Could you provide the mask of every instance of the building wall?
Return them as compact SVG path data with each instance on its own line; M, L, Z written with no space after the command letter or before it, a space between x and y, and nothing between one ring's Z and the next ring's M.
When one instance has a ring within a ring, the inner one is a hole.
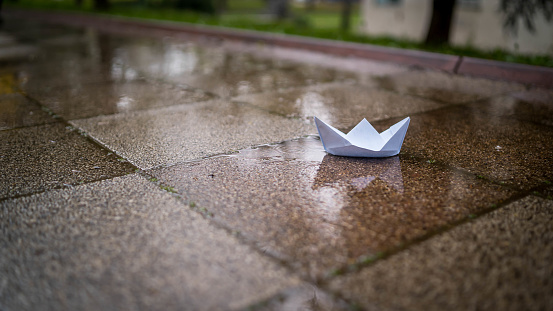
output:
M478 0L466 1L458 0L453 17L450 41L453 45L469 45L483 49L489 49L500 48L515 52L531 54L546 54L553 55L553 23L548 24L541 13L536 16L536 33L532 34L519 22L518 32L516 36L503 29L503 15L498 11L499 5L499 0ZM361 7L363 19L361 30L370 35L383 35L415 40L424 40L430 20L432 0L399 0L395 1L375 0L364 0Z

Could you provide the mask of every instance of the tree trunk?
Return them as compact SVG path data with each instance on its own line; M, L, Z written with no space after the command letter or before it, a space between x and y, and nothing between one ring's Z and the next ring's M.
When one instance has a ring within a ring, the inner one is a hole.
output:
M349 31L351 22L351 18L352 4L353 0L342 0L342 7L341 26L341 30L345 32Z
M227 0L215 0L215 10L218 15L222 14L223 12L227 10L228 6Z
M310 12L314 10L315 8L315 0L306 0L305 5L305 9Z
M289 9L288 0L268 0L268 10L271 15L275 16L278 20L282 20L288 17L289 15Z
M425 44L432 45L439 45L444 44L449 42L449 37L454 8L456 0L433 0L432 11L432 15L427 35L425 40Z
M108 9L109 9L109 0L94 0L94 9L97 10L104 11Z

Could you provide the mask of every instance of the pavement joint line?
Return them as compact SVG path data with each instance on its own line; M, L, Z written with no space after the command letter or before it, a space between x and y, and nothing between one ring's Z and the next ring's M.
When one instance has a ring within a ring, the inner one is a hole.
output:
M65 125L66 128L71 127L73 132L73 130L79 131L79 135L84 138L90 143L92 143L97 147L105 151L111 152L115 154L115 152L105 147L94 140L88 135L84 136L81 134L81 130L68 123L65 119L58 115L35 99L20 91L18 92L27 99L34 104L39 106L43 110L49 113L49 115L57 121L50 124L56 124L56 123ZM133 173L124 174L95 179L84 182L83 183L77 182L69 184L64 184L40 191L36 191L25 194L16 195L3 198L0 198L0 203L6 201L35 195L53 190L66 189L78 186L92 183L104 180L112 179L118 177L125 176ZM15 130L25 128L30 128L45 125L49 125L47 124L41 124L39 125L34 125L15 128L5 130L8 131ZM137 168L131 163L125 159L126 162L134 168L134 172L137 172Z
M433 238L460 226L476 220L490 213L500 209L507 205L522 199L528 196L536 196L535 189L543 189L543 186L539 186L529 190L517 192L507 199L499 203L472 214L467 217L440 227L433 231L413 239L410 241L384 252L378 252L371 256L360 256L357 262L352 264L342 266L338 268L332 269L323 277L319 284L322 288L336 277L354 273L371 266L379 262L402 252L410 248L423 243Z
M243 309L243 311L247 311L266 310L267 305L271 302L275 300L283 300L287 296L283 293L290 288L284 288L275 294L267 298L253 303ZM331 297L336 300L342 300L347 306L347 310L353 311L362 310L359 303L352 300L344 297L338 293L326 288L307 282L308 283L314 286L319 290L323 292Z
M11 200L27 197L31 197L37 195L48 192L58 190L68 189L89 184L112 179L125 176L127 175L137 173L135 172L130 172L130 173L118 175L111 176L107 176L104 178L100 178L88 181L81 183L78 182L70 184L63 184L59 186L55 186L51 188L43 190L22 194L10 196L8 197L0 198L0 203L5 202Z
M206 160L213 158L231 156L240 152L238 151L254 148L258 148L262 146L275 145L280 144L286 142L309 137L319 137L318 135L306 134L307 135L298 136L280 141L254 145L247 147L239 149L234 150L234 149L228 152L223 152L214 154L199 158L194 159L175 162L171 163L161 164L143 169L145 172L157 169L173 167L174 166L181 165L189 163L194 163Z
M287 272L305 282L319 287L320 278L311 279L306 275L300 273L291 266L293 265L284 259L280 258L275 254L269 253L259 248L255 239L244 236L241 231L232 228L228 226L223 222L213 220L214 214L204 207L198 205L194 202L187 199L187 194L184 189L180 189L180 191L175 193L168 192L181 203L183 208L187 208L196 213L208 221L210 225L222 230L229 235L234 237L238 242L247 246L253 251L283 267ZM147 180L159 186L164 184L152 175L149 174L148 171L142 171L137 173ZM170 187L172 185L165 185ZM156 179L155 181L151 179Z
M71 122L60 116L52 112L54 116L53 117L57 119L60 123L65 125L66 128L70 128L77 131L80 136L84 138L89 142L101 149L112 153L116 155L122 159L136 171L141 169L135 165L129 160L117 153L116 151L112 150L96 139L90 135L85 131L77 126L71 124ZM51 111L51 109L45 106L39 101L32 97L31 97L24 93L21 94L27 98L27 99L40 106L43 110L47 111Z
M4 129L0 129L0 132L8 132L31 128L38 126L48 125L52 124L51 125L58 123L63 123L63 122L56 119L56 121L48 123L39 123L31 125L25 125L14 127L12 127Z
M424 165L435 165L440 168L450 170L472 178L480 179L487 183L495 184L501 187L509 188L515 192L512 196L496 204L492 204L475 213L471 213L466 217L440 227L430 232L401 245L384 252L378 252L372 255L363 255L359 256L356 263L332 268L321 276L310 279L300 273L296 273L289 263L284 259L279 258L272 254L268 254L257 247L255 240L248 238L222 222L209 220L230 234L236 236L239 240L253 248L263 255L268 256L285 267L291 272L300 276L301 279L317 286L323 286L335 277L341 275L357 271L405 250L413 246L428 240L435 236L451 230L470 221L480 218L482 216L529 195L534 195L535 189L541 189L546 187L541 185L525 191L510 185L506 185L488 178L480 178L479 175L472 173L464 169L445 164L440 161L436 161L430 162L425 158L413 155L407 152L403 152L399 154L414 160ZM156 178L149 174L150 170L197 162L220 157L230 156L233 154L219 154L203 158L160 166L141 171L142 174L152 182L160 183ZM186 200L187 194L185 188L172 194L178 197L184 203L207 219L213 217L208 210L202 211L201 207L197 207L194 202ZM287 141L291 141L300 138L296 138L275 143L257 145L249 148L258 148L263 146L280 144ZM303 137L319 137L316 135L307 135ZM157 181L151 181L152 177ZM190 206L193 202L195 206ZM170 184L165 186L172 187Z

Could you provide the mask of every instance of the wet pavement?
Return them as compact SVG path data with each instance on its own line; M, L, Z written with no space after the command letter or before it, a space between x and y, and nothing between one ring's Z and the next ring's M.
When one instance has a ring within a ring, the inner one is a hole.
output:
M366 60L189 35L159 36L159 32L106 30L63 26L7 17L0 34L0 242L0 310L120 309L262 310L464 310L469 309L550 310L553 303L552 241L553 182L553 90L527 85L452 74ZM337 157L325 153L311 117L315 116L346 132L366 117L380 132L408 115L412 119L400 155L378 159Z

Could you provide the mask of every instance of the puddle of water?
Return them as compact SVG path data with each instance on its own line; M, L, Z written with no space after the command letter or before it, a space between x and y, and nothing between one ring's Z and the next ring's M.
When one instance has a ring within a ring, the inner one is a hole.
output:
M240 150L238 154L227 155L229 157L241 159L264 160L280 161L289 160L295 160L320 163L327 154L324 149L320 140L318 137L310 136L311 137L287 141L278 144L264 145L246 149Z

